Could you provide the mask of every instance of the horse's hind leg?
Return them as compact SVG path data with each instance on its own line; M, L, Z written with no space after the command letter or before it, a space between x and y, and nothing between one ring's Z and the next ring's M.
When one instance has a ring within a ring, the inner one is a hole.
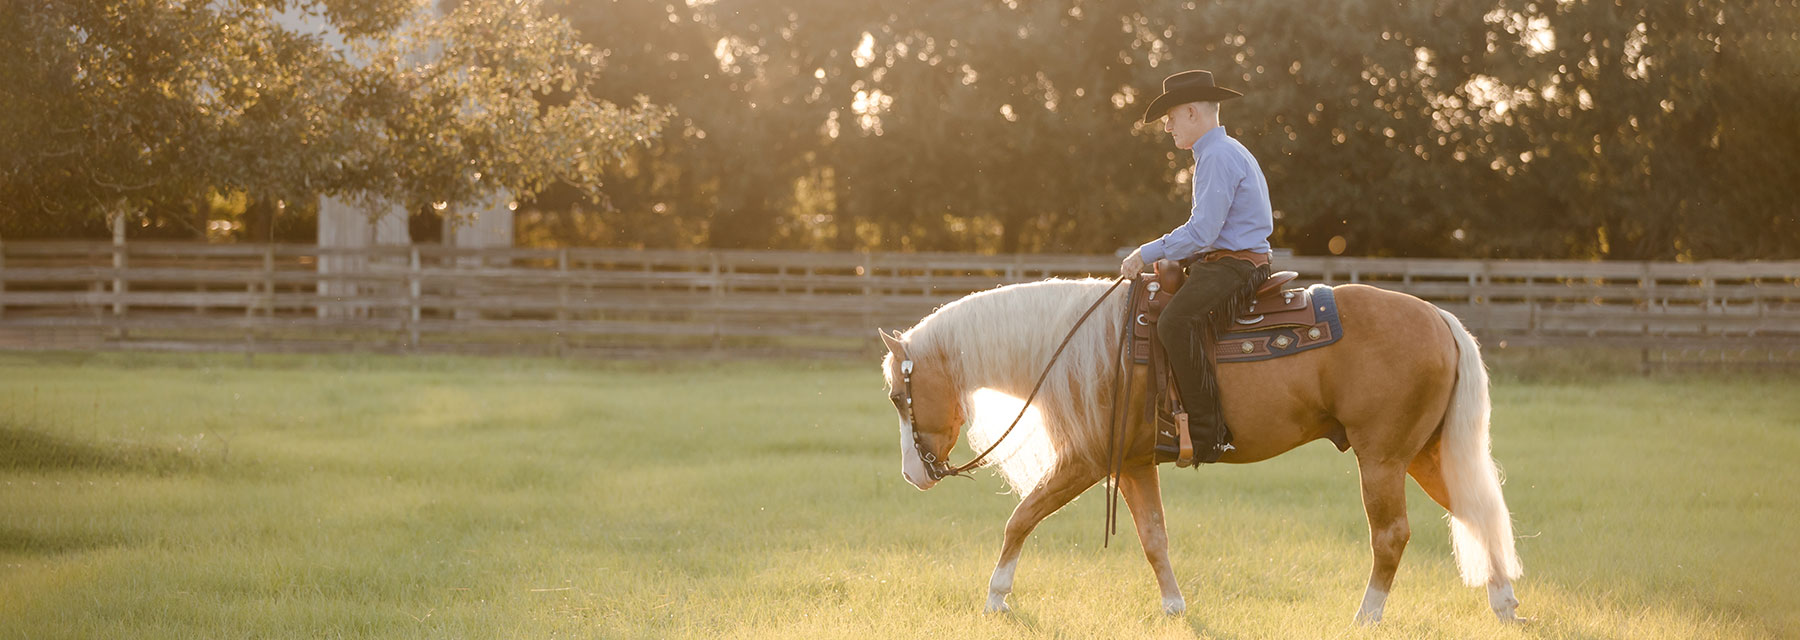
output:
M1370 528L1373 565L1365 596L1355 619L1361 624L1372 624L1380 621L1400 560L1410 536L1410 531L1405 508L1406 463L1359 459L1362 493Z
M1063 467L1058 469L1016 507L1006 525L1000 558L990 580L989 592L984 612L989 613L1005 612L1011 610L1004 600L1011 590L1019 556L1025 539L1043 519L1058 510L1100 479L1102 474L1078 467Z
M1438 442L1439 438L1435 435L1409 465L1408 472L1430 498L1448 512L1452 512L1449 491L1442 472Z
M1160 493L1158 469L1153 464L1124 470L1121 480L1121 490L1133 518L1144 553L1155 573L1161 593L1164 614L1179 615L1185 611L1185 603L1168 557L1168 542Z

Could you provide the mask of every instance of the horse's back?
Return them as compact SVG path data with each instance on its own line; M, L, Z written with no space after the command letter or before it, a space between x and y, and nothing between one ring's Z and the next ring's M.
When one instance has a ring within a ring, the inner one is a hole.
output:
M1380 353L1384 358L1397 359L1383 370L1415 371L1422 375L1437 374L1452 374L1455 370L1457 354L1453 335L1435 305L1409 294L1361 284L1348 284L1332 287L1339 304L1340 320L1343 327L1348 359L1356 360Z

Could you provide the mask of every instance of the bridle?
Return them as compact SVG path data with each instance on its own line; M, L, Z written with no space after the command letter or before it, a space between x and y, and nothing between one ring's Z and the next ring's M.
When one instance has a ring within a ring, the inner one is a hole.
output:
M905 415L907 428L911 435L915 449L931 480L935 482L945 477L956 476L968 477L965 471L973 467L973 463L954 469L950 468L946 461L938 459L936 455L925 448L917 431L913 408L912 375L914 364L912 359L908 358L901 362L900 366L903 382L903 395L899 398Z
M1122 276L1116 278L1111 286L1087 309L1070 330L1054 352L1017 415L1009 426L990 446L968 462L954 467L927 450L921 442L913 409L912 376L915 362L908 356L900 364L904 393L897 399L905 415L906 423L919 456L933 482L952 476L968 477L967 472L978 467L982 462L1016 427L1023 418L1057 360L1077 331L1101 304L1127 279Z

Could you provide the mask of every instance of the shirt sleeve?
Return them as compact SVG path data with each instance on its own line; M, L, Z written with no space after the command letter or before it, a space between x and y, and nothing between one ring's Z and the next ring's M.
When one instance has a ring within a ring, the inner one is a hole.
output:
M1163 258L1183 259L1199 253L1216 242L1224 224L1240 176L1229 161L1218 154L1210 154L1201 158L1197 164L1194 175L1193 209L1189 220L1167 234L1140 247L1140 255L1146 264Z

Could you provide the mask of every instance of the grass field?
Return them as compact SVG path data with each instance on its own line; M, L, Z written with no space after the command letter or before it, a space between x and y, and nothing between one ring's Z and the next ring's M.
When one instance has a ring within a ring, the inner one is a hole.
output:
M1163 471L1175 565L1190 607L1184 618L1161 617L1153 579L1131 533L1100 549L1103 502L1097 489L1042 525L1026 548L1009 616L979 615L1002 524L1016 499L988 474L918 493L898 476L898 432L873 362L614 363L449 358L185 356L125 354L0 354L0 638L401 638L696 637L1723 638L1800 636L1800 399L1792 373L1764 380L1743 372L1640 376L1595 369L1577 357L1535 367L1531 358L1498 358L1494 435L1527 571L1517 590L1530 625L1503 628L1490 618L1482 591L1456 581L1441 510L1412 488L1413 539L1380 628L1351 627L1370 559L1352 458L1321 441L1259 466Z

